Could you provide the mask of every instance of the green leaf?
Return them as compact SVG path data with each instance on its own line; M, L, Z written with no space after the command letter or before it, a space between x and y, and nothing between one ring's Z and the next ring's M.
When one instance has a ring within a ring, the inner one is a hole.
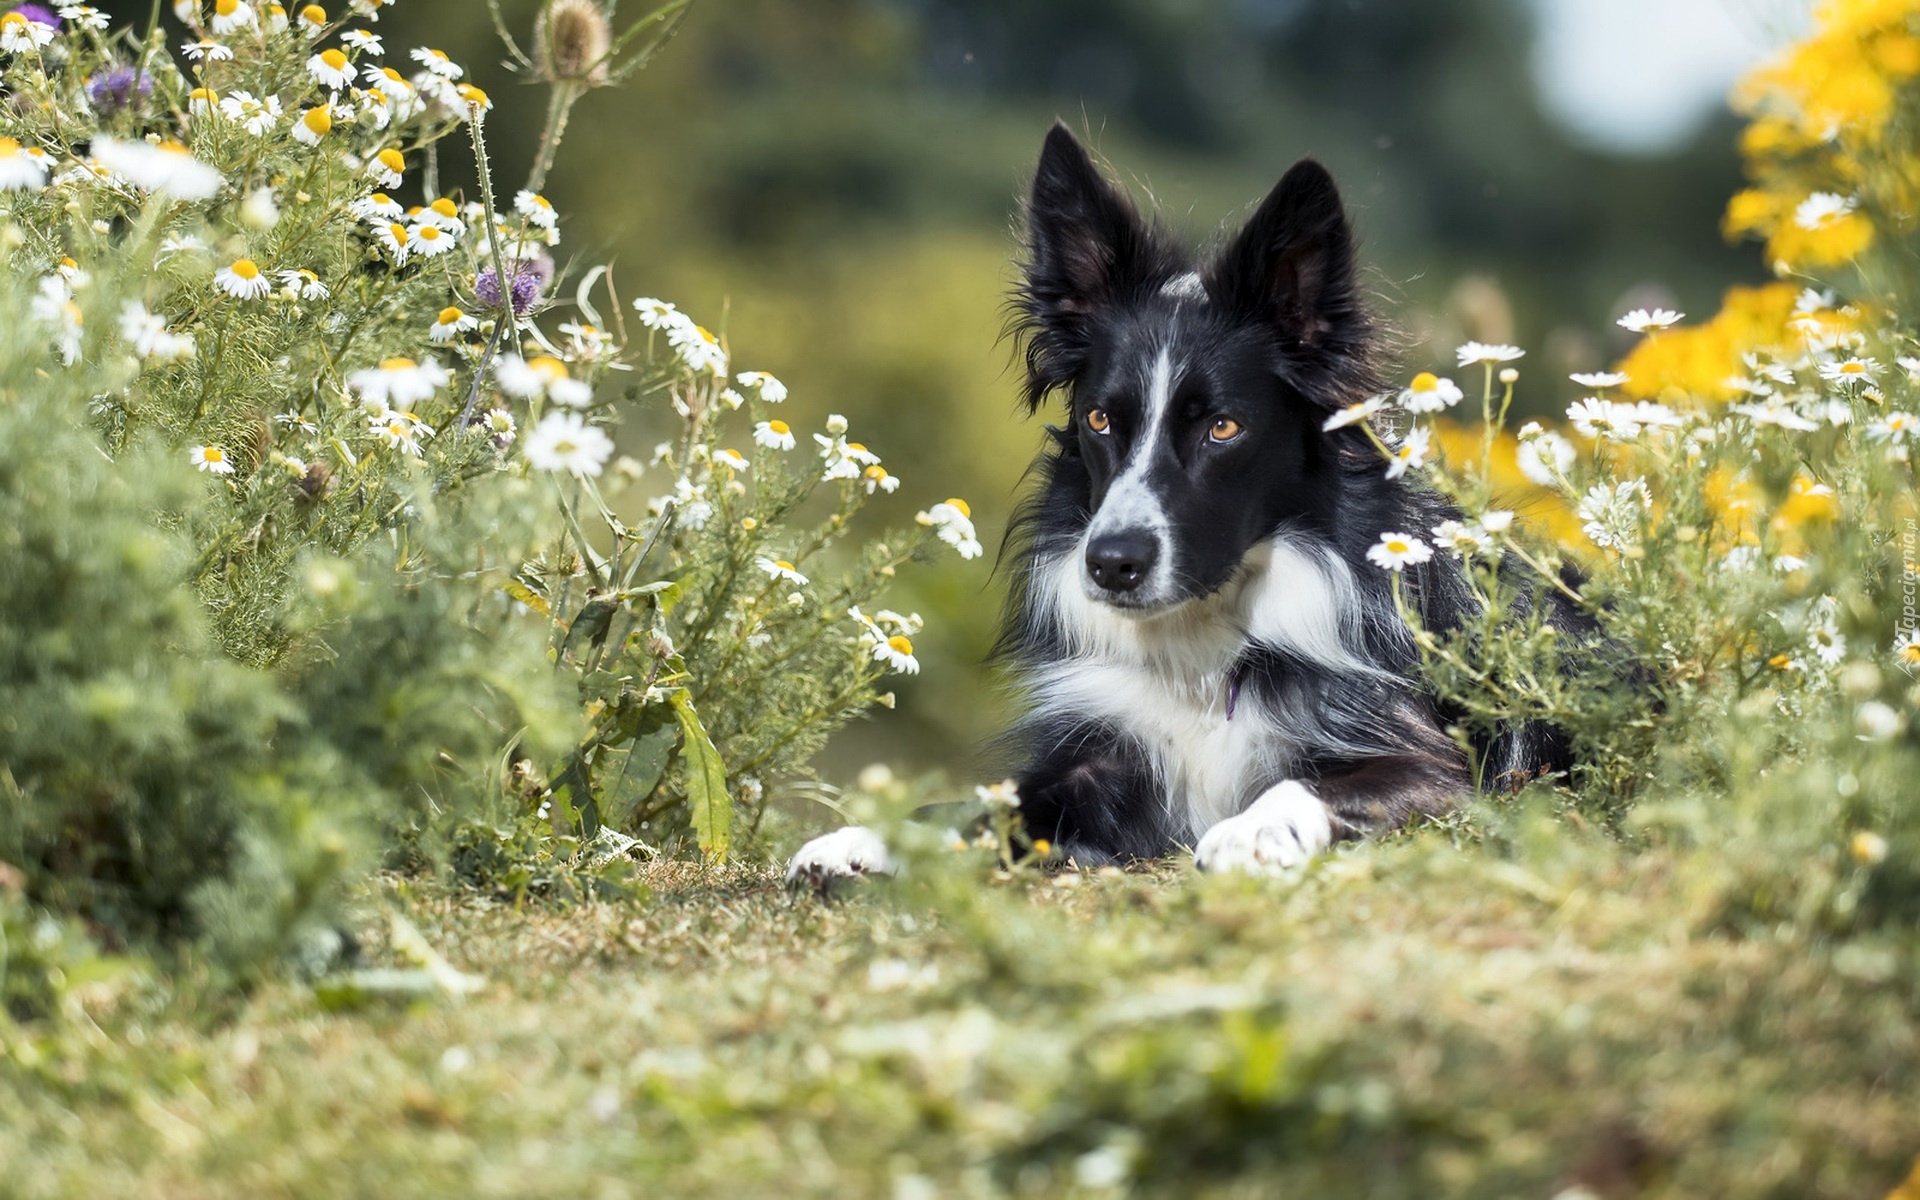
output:
M715 862L726 858L733 816L732 799L727 790L724 766L693 705L689 691L683 688L672 694L671 701L684 733L682 752L689 769L688 788L692 822L700 848Z
M622 769L606 792L608 805L603 819L617 827L625 827L637 804L652 793L665 771L677 734L676 726L671 722L655 718L656 710L648 709L644 719L637 723Z

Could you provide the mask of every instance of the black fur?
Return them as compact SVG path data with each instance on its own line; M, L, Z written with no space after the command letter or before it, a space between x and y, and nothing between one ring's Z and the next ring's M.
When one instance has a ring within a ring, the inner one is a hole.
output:
M1167 759L1103 708L1048 700L1045 680L1096 661L1057 608L1058 574L1081 544L1123 465L1137 472L1170 523L1172 554L1163 589L1137 601L1133 592L1101 596L1107 608L1151 620L1189 605L1213 603L1244 574L1248 551L1277 533L1308 555L1329 551L1352 581L1340 616L1358 667L1250 636L1227 662L1155 662L1136 677L1167 689L1220 698L1229 719L1267 722L1272 746L1232 800L1236 812L1282 779L1305 781L1330 809L1338 835L1352 836L1450 809L1473 789L1467 758L1445 731L1447 720L1421 688L1412 636L1394 608L1391 576L1364 557L1384 530L1424 534L1455 513L1428 491L1405 480L1386 480L1381 456L1358 426L1322 432L1327 416L1384 391L1375 325L1356 285L1352 235L1333 178L1308 159L1289 170L1236 235L1200 265L1138 214L1063 125L1048 134L1027 207L1027 252L1011 323L1025 345L1024 402L1033 410L1064 392L1068 412L1035 465L1036 487L1016 520L1003 556L1015 576L999 653L1037 687L1035 711L1010 734L1027 765L1018 774L1027 832L1056 841L1082 862L1157 856L1198 839L1165 766ZM1528 725L1477 747L1486 782L1566 768L1565 747L1552 731ZM1472 597L1454 562L1439 556L1404 573L1403 586L1427 625L1450 628L1471 611ZM1135 445L1148 418L1138 379L1154 354L1178 357L1179 376L1154 443ZM1204 434L1224 417L1243 430L1223 444Z

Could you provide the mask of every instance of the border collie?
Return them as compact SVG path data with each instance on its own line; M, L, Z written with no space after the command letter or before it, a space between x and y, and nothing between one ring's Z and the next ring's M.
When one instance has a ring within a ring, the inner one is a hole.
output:
M1323 429L1329 415L1383 392L1374 326L1356 284L1353 239L1334 180L1316 161L1290 168L1242 228L1212 255L1196 263L1104 179L1074 135L1057 123L1047 137L1028 203L1027 260L1011 306L1025 349L1025 402L1032 412L1061 392L1067 416L1034 466L1038 486L1009 535L1015 579L1000 648L1023 682L1030 711L1009 736L1026 758L1017 780L1024 830L1080 866L1154 857L1191 845L1201 869L1282 870L1304 862L1334 842L1448 811L1474 791L1468 756L1446 731L1449 717L1421 687L1414 636L1395 608L1390 575L1365 559L1385 530L1425 530L1456 513L1414 481L1387 478L1380 453L1361 427ZM1529 724L1474 746L1487 784L1566 767L1563 739ZM1428 627L1457 626L1474 603L1457 566L1442 555L1404 571L1403 593ZM887 870L885 847L857 826L811 842L794 858L790 879Z

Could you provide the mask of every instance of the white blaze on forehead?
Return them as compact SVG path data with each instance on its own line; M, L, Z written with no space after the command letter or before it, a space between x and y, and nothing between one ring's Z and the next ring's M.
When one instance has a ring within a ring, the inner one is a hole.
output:
M1186 300L1199 300L1205 298L1206 292L1203 281L1197 272L1190 272L1169 279L1162 289L1162 294L1172 298Z

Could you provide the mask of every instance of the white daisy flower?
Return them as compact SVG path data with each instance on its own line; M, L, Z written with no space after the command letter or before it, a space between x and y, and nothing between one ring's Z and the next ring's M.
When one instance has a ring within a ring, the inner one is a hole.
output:
M337 91L351 88L355 78L354 68L346 53L336 48L329 48L313 55L306 64L308 73L323 86Z
M1819 364L1817 369L1821 378L1831 383L1853 385L1875 383L1880 364L1873 358L1850 357L1840 361L1826 361Z
M1520 432L1516 458L1518 468L1529 481L1542 486L1554 486L1576 460L1576 449L1572 442L1558 433L1544 430L1536 423L1529 422Z
M436 343L444 343L478 326L478 319L456 306L450 306L440 311L429 330L429 338Z
M1581 386L1594 389L1603 389L1621 385L1629 381L1630 377L1626 373L1612 372L1598 372L1596 373L1573 373L1567 377Z
M1831 597L1823 597L1812 607L1808 632L1808 643L1817 658L1827 666L1836 665L1846 657L1847 639L1838 626L1838 603Z
M1475 524L1450 519L1433 527L1433 544L1461 559L1467 558L1485 548L1487 542L1486 531Z
M1630 406L1620 405L1620 408L1631 414L1632 420L1641 427L1654 428L1672 428L1684 424L1684 418L1663 404L1647 401L1640 401Z
M289 295L297 299L318 300L327 298L331 291L312 269L300 268L279 271L278 275L283 287Z
M274 422L286 428L293 429L310 436L318 434L318 425L294 409L290 409L286 412L273 417Z
M405 209L383 192L374 192L368 196L348 203L348 211L357 218L370 221L377 218L385 220L395 220L405 216Z
M1629 440L1639 435L1640 427L1632 407L1597 397L1588 397L1568 407L1566 414L1576 431L1587 438L1621 441Z
M750 468L750 461L737 451L730 448L725 448L713 451L712 462L738 472L747 472Z
M196 344L192 334L176 334L167 330L165 319L151 312L138 300L128 300L123 308L120 319L120 332L139 358L170 362L191 359L196 354Z
M307 108L293 124L291 134L295 140L310 146L317 145L331 130L334 122L332 106L328 103Z
M440 78L452 80L460 79L464 73L463 68L456 64L441 50L421 47L410 51L410 58Z
M554 398L553 389L556 384L569 380L569 373L565 363L554 357L542 355L529 360L509 352L495 361L496 380L502 391L514 398L529 400L544 396Z
M92 139L92 155L100 164L141 190L166 194L176 199L192 201L210 198L219 191L225 180L213 167L194 158L184 145L176 141L163 141L158 144L122 141L102 135Z
M381 8L386 4L392 3L394 0L350 0L350 11L355 15L363 17L371 22L378 22Z
M453 89L454 98L472 110L477 110L481 115L491 110L493 103L487 93L477 86L463 82ZM557 238L553 237L549 226L549 243L557 243ZM471 115L470 111L460 115Z
M213 63L229 61L233 58L233 52L231 48L221 43L210 41L185 42L181 46L181 53L191 61Z
M405 164L402 154L396 149L389 147L380 151L367 163L366 172L379 187L397 187L402 183Z
M754 429L754 441L761 446L782 451L790 451L795 447L796 440L788 424L779 420L757 422Z
M388 411L369 418L370 431L380 438L387 446L417 458L423 457L424 451L420 441L422 434L431 435L431 430L404 412Z
M1791 573L1805 570L1809 565L1807 560L1799 556L1788 554L1782 554L1775 557L1772 564L1774 571L1782 573Z
M281 105L277 96L269 95L263 99L243 90L235 90L220 100L220 110L226 118L240 125L250 134L256 137L263 137L274 130L281 114Z
M318 4L309 4L302 7L297 15L303 33L310 37L316 37L323 33L328 23L328 16L324 8Z
M405 411L418 402L429 399L450 381L451 373L432 358L418 364L410 358L396 356L383 360L378 366L359 370L348 376L346 383L366 404L384 409Z
M481 425L501 448L510 445L516 437L516 425L512 414L505 408L495 408L488 411L481 419Z
M209 26L215 34L225 36L251 26L255 20L254 9L244 0L215 0Z
M417 225L411 232L409 244L412 252L424 258L437 257L455 248L458 240L435 224L425 223Z
M1915 629L1898 636L1891 650L1895 662L1905 668L1920 667L1920 629Z
M549 201L543 196L529 191L523 190L517 194L514 203L515 210L535 226L544 230L553 230L558 216Z
M55 29L40 23L17 11L11 11L0 17L0 51L15 55L34 53L51 42L55 35Z
M883 466L876 464L865 468L861 476L866 493L871 495L878 491L890 494L896 491L900 485L900 480L887 471Z
M1805 417L1780 397L1768 397L1764 402L1731 406L1733 410L1746 416L1756 426L1772 426L1800 432L1817 431L1819 424Z
M34 149L25 148L19 141L10 137L0 137L0 191L17 190L37 190L46 186L48 171L44 154Z
M1644 309L1635 309L1617 320L1616 324L1632 332L1641 333L1661 330L1671 326L1684 318L1685 314L1677 311L1658 308L1650 310Z
M1793 218L1795 225L1804 230L1815 231L1828 227L1856 209L1857 203L1854 199L1829 192L1813 192L1795 207ZM1820 298L1815 294L1816 303ZM1821 304L1822 309L1828 305Z
M897 674L918 674L919 664L913 653L912 641L904 634L895 634L882 641L876 641L872 646L871 654L874 659L884 662Z
M1909 437L1920 431L1920 416L1899 410L1894 410L1867 426L1867 434L1875 440L1892 442L1898 444L1906 442Z
M782 560L777 561L766 557L758 557L756 561L757 566L771 577L800 586L806 586L809 581L807 576L798 572L792 563Z
M668 328L668 340L687 367L697 373L710 373L724 377L727 372L727 357L713 333L689 321Z
M190 117L206 117L216 112L218 108L219 96L213 89L203 86L197 86L189 93L188 106Z
M1462 390L1449 379L1441 378L1430 372L1421 372L1412 379L1408 387L1399 393L1399 404L1409 412L1423 414L1443 411L1458 403L1463 397Z
M736 381L743 387L756 390L758 397L762 402L775 404L784 402L788 396L788 390L780 380L767 373L759 371L742 371L736 377Z
M90 6L82 4L68 4L62 6L57 10L60 16L82 30L99 31L110 27L111 21L108 15Z
M934 529L939 539L957 550L964 560L981 556L984 552L971 520L970 508L963 499L952 498L916 515L916 522Z
M674 304L654 298L640 298L632 301L632 306L638 314L642 325L650 329L659 330L669 328L680 315Z
M1390 452L1386 478L1393 479L1404 475L1407 471L1421 467L1426 461L1430 446L1430 431L1423 425L1410 430Z
M251 258L241 258L215 272L214 281L216 287L231 296L241 299L256 299L268 295L273 289L272 284Z
M565 471L578 476L598 476L614 448L612 441L599 427L590 424L577 412L556 410L545 416L526 437L524 450L528 463L536 469L558 472Z
M410 255L412 248L412 235L406 226L397 222L379 222L373 226L374 237L387 252L396 267L404 266Z
M464 235L467 227L460 217L458 208L452 200L442 196L413 215L415 223L425 225L430 224L456 237Z
M369 56L377 56L384 53L384 45L381 37L364 30L350 30L341 34L342 43Z
M828 433L836 436L843 435L848 431L848 422L844 415L834 413L827 416L825 427ZM784 399L784 388L782 394Z
M1323 422L1323 431L1330 432L1365 420L1385 407L1387 402L1385 397L1376 397L1341 408Z
M1516 515L1510 510L1489 510L1479 518L1479 524L1488 534L1497 536L1510 530Z
M1513 361L1524 356L1524 351L1517 347L1504 344L1491 344L1469 341L1456 349L1457 365L1463 367L1476 364L1487 364Z
M1388 531L1381 534L1378 542L1367 550L1367 559L1383 569L1398 572L1410 565L1418 565L1431 559L1433 551L1428 543L1410 534Z
M232 475L235 471L235 467L223 450L214 446L202 445L192 447L189 451L189 460L199 470L203 472L224 475Z
M1638 540L1640 518L1651 506L1651 497L1643 479L1636 478L1611 485L1597 485L1590 489L1576 509L1576 515L1584 522L1583 531L1597 545L1607 548L1625 548Z

